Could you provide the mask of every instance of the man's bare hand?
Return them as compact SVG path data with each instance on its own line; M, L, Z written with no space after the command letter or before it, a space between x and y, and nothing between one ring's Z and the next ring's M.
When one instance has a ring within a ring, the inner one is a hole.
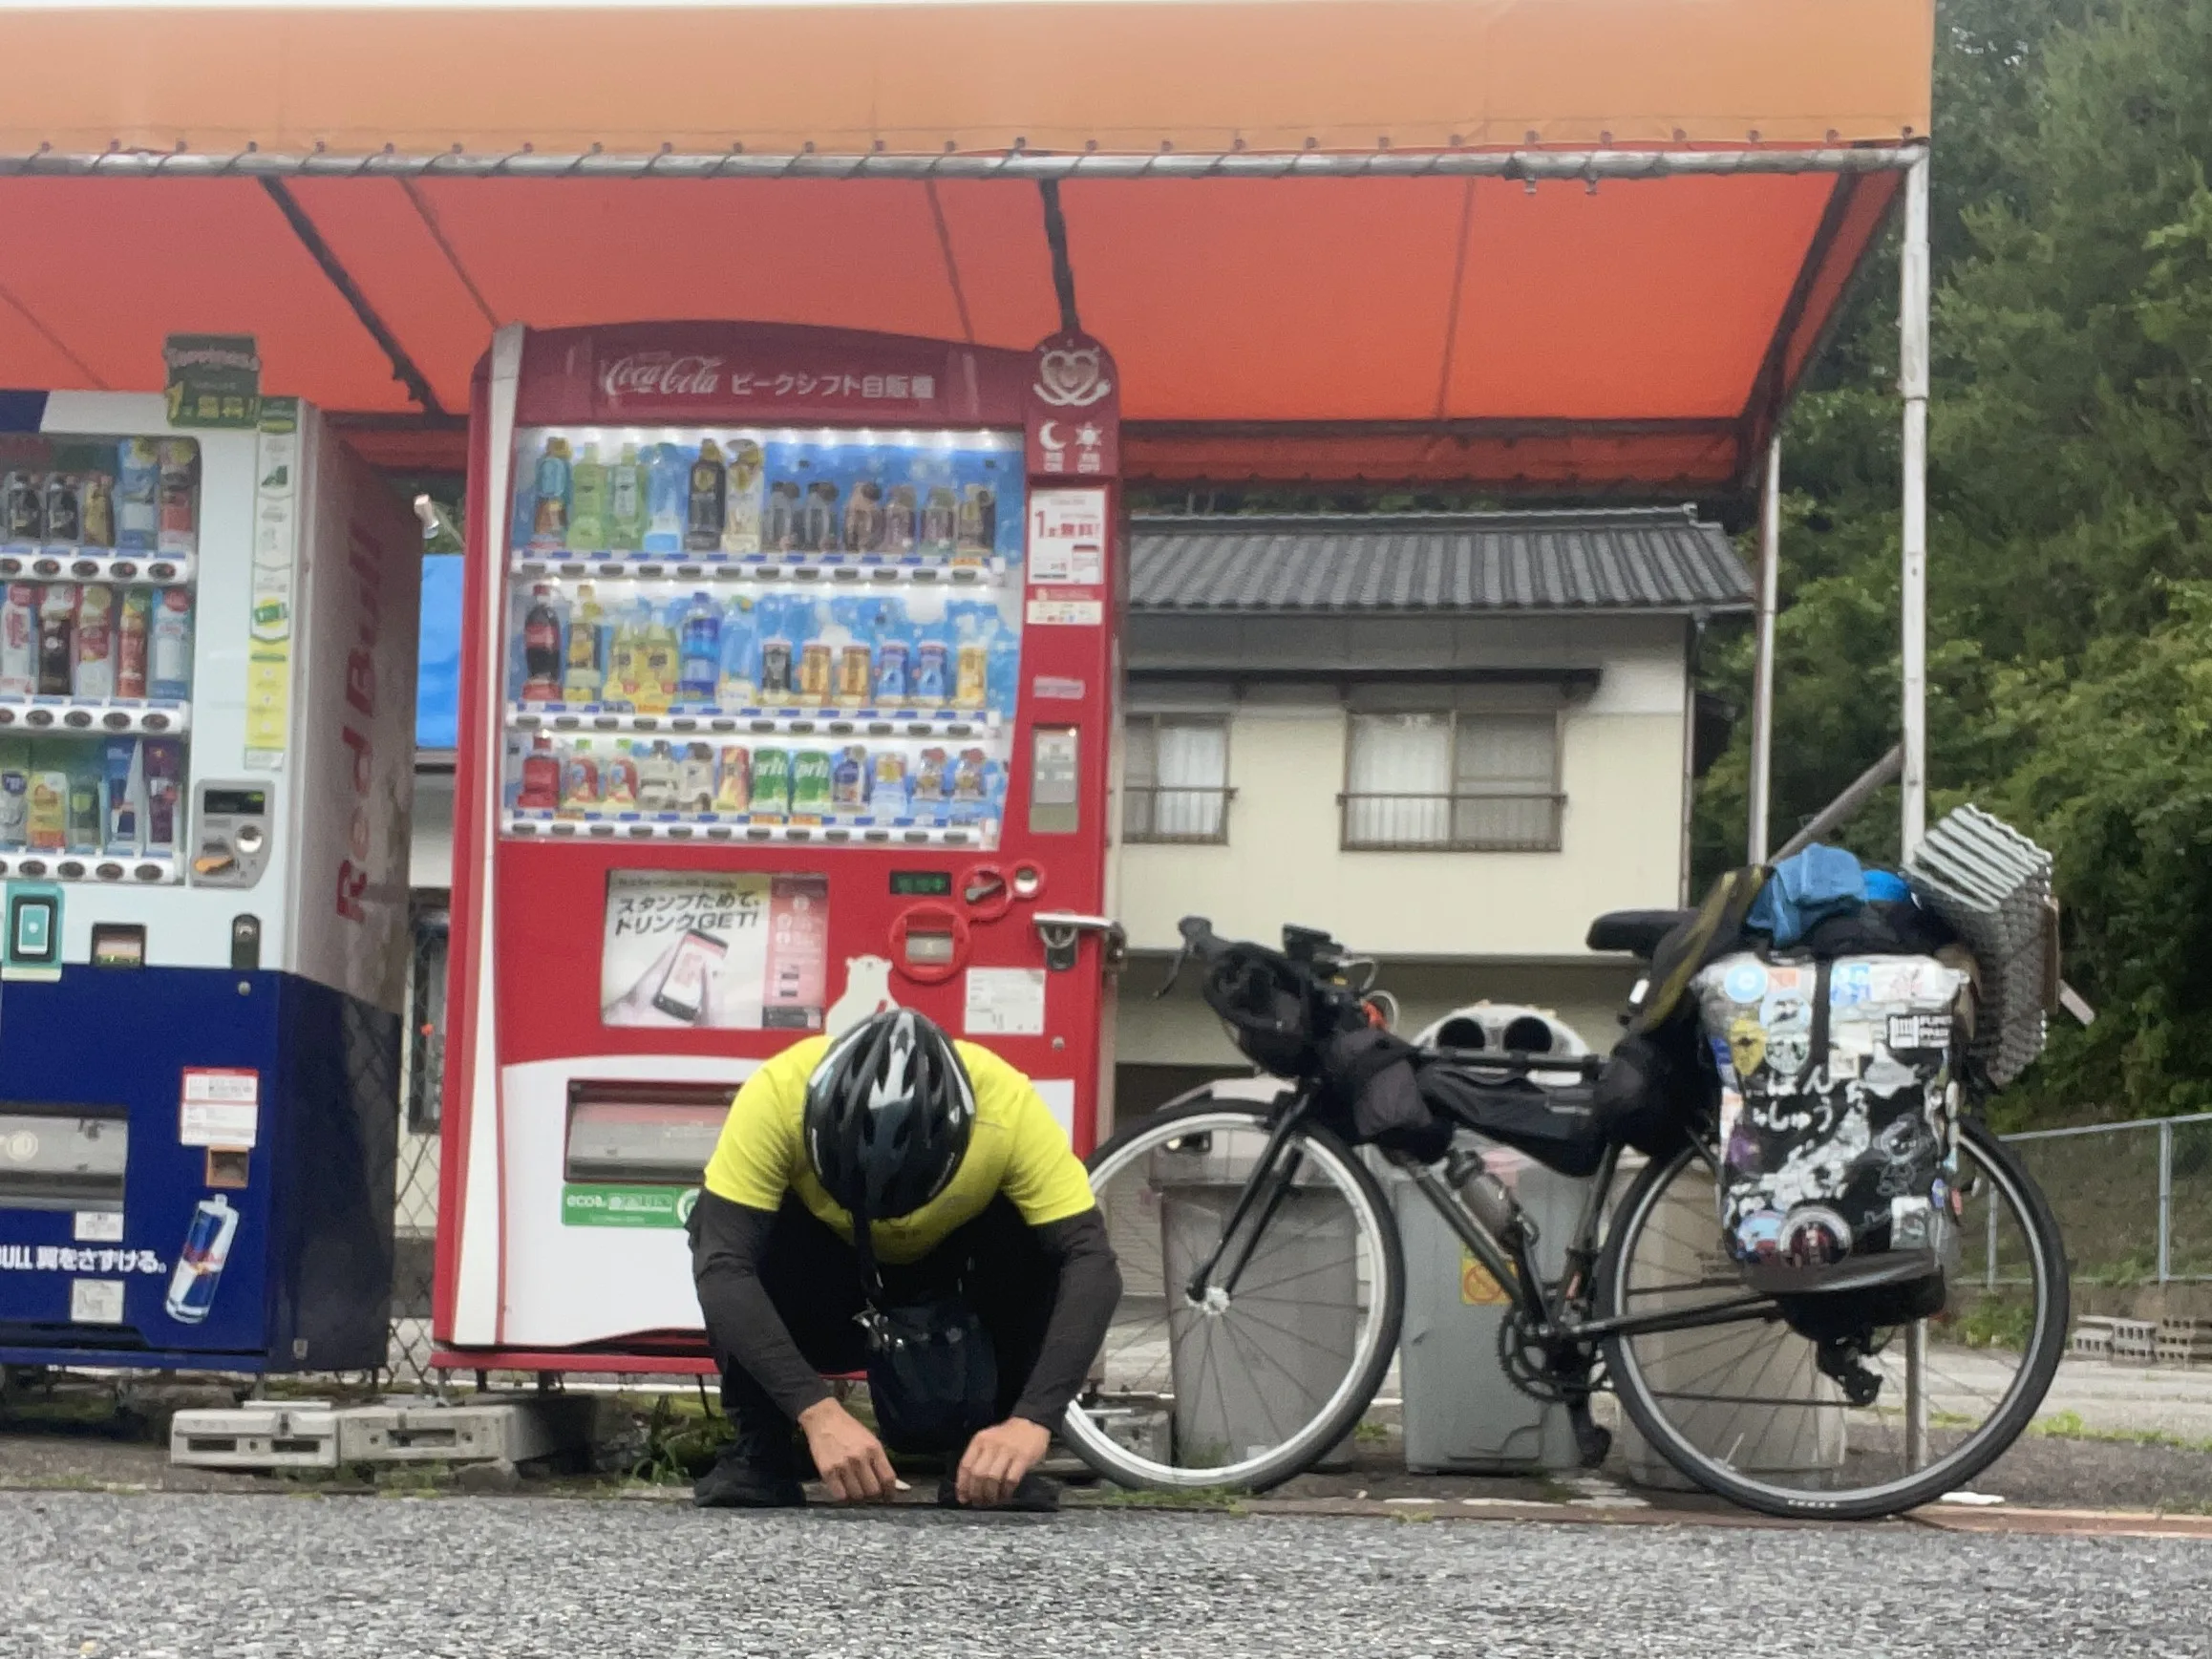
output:
M838 1401L828 1398L808 1408L797 1418L816 1465L834 1499L840 1502L876 1502L887 1500L896 1489L896 1478L881 1442Z
M1022 1478L1043 1458L1050 1445L1050 1433L1045 1427L1022 1418L1013 1418L976 1434L969 1442L957 1473L956 1494L961 1505L983 1508L992 1507L1009 1501Z

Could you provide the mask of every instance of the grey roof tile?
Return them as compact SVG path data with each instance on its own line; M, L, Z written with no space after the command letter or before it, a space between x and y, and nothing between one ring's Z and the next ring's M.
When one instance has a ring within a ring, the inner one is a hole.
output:
M1613 508L1565 511L1380 515L1137 516L1132 522L1131 608L1141 613L1393 613L1567 612L1596 610L1729 611L1750 608L1753 582L1719 525L1697 521L1688 508Z

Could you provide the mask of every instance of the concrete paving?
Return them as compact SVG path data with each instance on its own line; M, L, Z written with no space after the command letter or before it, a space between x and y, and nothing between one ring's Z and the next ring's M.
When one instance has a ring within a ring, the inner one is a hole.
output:
M1756 1652L1765 1659L1855 1651L1904 1655L2212 1654L2212 1541L1952 1534L1909 1524L1778 1531L1655 1525L1614 1527L1086 1512L1051 1520L916 1512L709 1514L668 1503L15 1493L0 1495L9 1571L0 1577L0 1654L117 1659L590 1655L590 1659L737 1654L978 1659L1080 1652L1086 1659L1467 1653L1494 1659Z

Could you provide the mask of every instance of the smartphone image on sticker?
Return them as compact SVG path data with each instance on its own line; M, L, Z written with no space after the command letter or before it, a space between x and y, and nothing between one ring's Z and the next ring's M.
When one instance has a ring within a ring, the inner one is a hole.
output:
M683 936L653 998L654 1008L684 1024L697 1024L705 1008L707 982L725 957L728 946L723 941L693 929Z

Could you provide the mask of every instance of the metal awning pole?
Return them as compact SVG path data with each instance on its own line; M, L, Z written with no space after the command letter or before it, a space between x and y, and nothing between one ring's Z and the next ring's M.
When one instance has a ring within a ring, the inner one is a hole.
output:
M1925 836L1926 801L1926 501L1925 497L1930 304L1928 161L1925 153L1907 171L1900 299L1900 388L1903 399L1901 538L1902 551L1901 654L1903 746L1901 851L1909 858ZM1910 1327L1905 1355L1906 1459L1910 1468L1924 1468L1929 1457L1929 1404L1926 1392L1926 1325L1921 1320Z
M1770 824L1776 620L1777 611L1780 466L1780 439L1778 431L1770 440L1766 456L1759 535L1759 563L1755 630L1755 662L1748 791L1749 802L1747 863L1765 863L1770 848Z

